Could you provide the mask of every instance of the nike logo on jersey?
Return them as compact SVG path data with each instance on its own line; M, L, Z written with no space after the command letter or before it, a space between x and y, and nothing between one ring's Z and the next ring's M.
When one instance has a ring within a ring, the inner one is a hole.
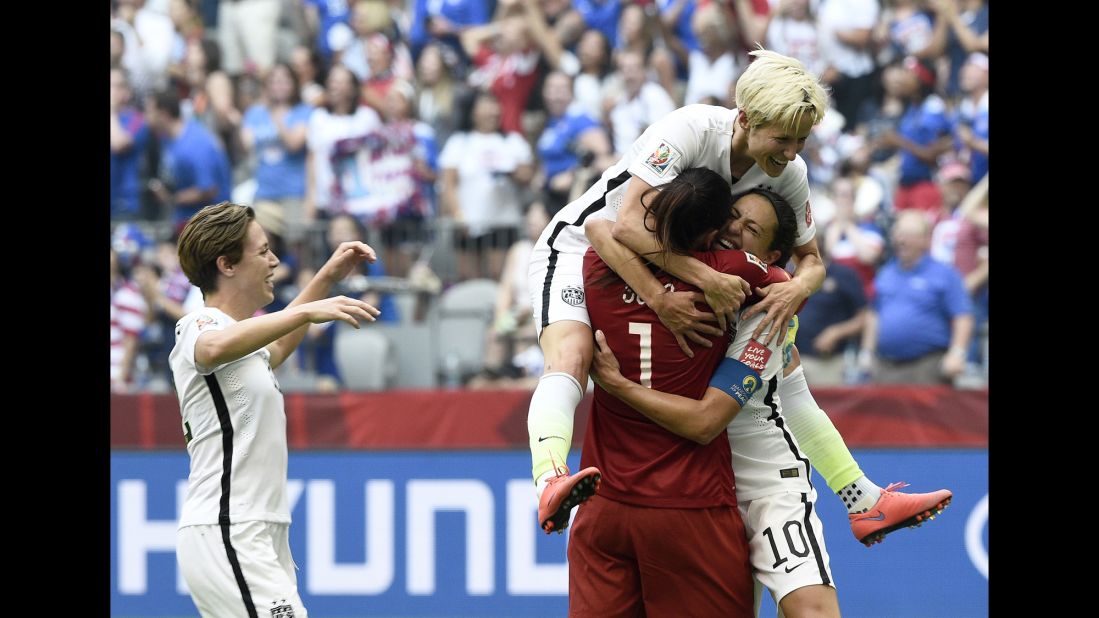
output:
M873 517L868 516L864 518L863 519L875 521L881 521L885 519L885 514L879 510L877 516Z
M555 438L564 440L564 438L559 436L550 436L546 437L539 437L537 442L541 442L547 439L550 439Z
M807 563L806 562L802 562L795 566L791 567L785 567L785 571L787 574L798 568L803 565Z

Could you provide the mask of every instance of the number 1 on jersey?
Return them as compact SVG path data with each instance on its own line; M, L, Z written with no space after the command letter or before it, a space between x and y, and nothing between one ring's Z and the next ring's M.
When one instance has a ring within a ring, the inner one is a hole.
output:
M629 334L640 335L640 381L641 385L647 388L652 388L651 382L652 372L652 324L629 322Z

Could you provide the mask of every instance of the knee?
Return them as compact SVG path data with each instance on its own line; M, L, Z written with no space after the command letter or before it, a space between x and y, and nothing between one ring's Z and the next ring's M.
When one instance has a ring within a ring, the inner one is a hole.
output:
M583 384L590 366L592 355L590 349L586 355L583 350L572 347L557 348L554 355L545 357L545 373L562 372L570 374Z

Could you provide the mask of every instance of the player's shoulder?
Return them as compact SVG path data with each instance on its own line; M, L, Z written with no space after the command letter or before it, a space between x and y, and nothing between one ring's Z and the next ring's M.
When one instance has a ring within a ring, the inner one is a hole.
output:
M203 306L185 315L177 321L176 326L177 334L185 328L193 326L201 333L211 328L221 329L225 327L233 321L229 316L217 308Z

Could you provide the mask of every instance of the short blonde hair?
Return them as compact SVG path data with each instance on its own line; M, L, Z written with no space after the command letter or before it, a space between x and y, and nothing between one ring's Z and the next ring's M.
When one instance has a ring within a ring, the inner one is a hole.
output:
M178 243L178 252L181 267L191 283L200 288L204 296L217 289L218 257L225 255L231 264L239 262L242 256L248 227L255 217L254 208L225 201L220 203L204 207L188 221L180 235Z
M794 130L807 112L812 115L814 125L819 124L823 118L828 105L828 92L817 76L812 73L797 59L764 49L760 47L749 54L755 58L737 81L735 99L738 109L745 112L750 126L755 127L777 123L787 130Z

